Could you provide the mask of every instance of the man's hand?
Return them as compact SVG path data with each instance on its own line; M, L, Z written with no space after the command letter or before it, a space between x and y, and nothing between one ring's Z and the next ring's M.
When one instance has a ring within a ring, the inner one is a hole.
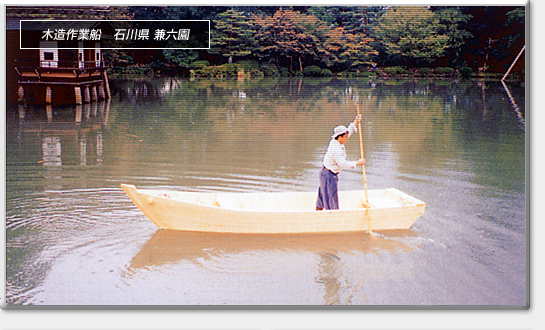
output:
M357 166L362 166L366 164L366 160L364 159L359 159L356 163Z
M353 123L354 123L355 126L358 126L361 122L361 116L362 115L358 114L355 119Z

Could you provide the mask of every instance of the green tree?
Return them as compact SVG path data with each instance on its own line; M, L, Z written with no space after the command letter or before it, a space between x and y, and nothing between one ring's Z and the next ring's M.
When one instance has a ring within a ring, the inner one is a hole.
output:
M259 48L256 53L260 58L265 59L274 60L279 66L279 57L288 58L290 71L292 67L294 58L298 60L300 72L303 72L302 58L316 56L317 47L320 42L317 35L307 28L314 23L319 24L320 22L316 17L307 15L288 9L279 9L272 17L252 15L252 17L258 28L256 38L259 43Z
M378 55L378 52L371 47L370 43L372 39L366 37L360 33L354 34L340 27L328 31L327 38L324 44L323 56L322 57L329 67L336 66L342 70L349 69L354 66L363 65L372 65L371 56L374 55Z
M522 43L525 44L524 40L525 36L525 7L519 7L511 11L507 12L507 20L505 24L506 29L509 31L507 48L510 48L518 43Z
M462 48L466 41L473 36L471 33L463 29L462 26L468 23L472 16L468 14L463 14L458 7L436 7L434 14L439 17L438 33L448 36L448 42L449 46L448 53L452 66L459 66Z
M230 7L220 6L130 6L129 10L134 19L155 20L194 20L207 19L214 20L219 13L227 10Z
M394 57L394 60L405 62L408 66L415 67L425 63L429 63L444 55L449 46L449 36L441 33L440 18L431 11L425 7L415 7L393 7L387 10L380 19L375 29L376 36L384 50L386 56Z
M252 21L241 13L231 9L219 14L214 22L214 27L211 33L211 45L210 54L220 54L224 57L229 58L243 58L251 55L252 51L256 44L254 37L255 33Z
M188 68L191 63L199 58L198 52L194 50L180 49L164 49L162 52L164 58L167 63L175 65L182 68Z
M354 33L363 33L365 36L369 34L369 28L380 16L384 11L382 7L372 6L312 6L306 12L315 16L329 25L333 28L340 27L349 32Z

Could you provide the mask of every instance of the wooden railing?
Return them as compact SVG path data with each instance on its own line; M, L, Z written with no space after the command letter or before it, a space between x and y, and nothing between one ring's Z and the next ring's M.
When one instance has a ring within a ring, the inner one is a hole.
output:
M101 60L95 61L47 61L39 61L39 68L62 69L107 69L107 63ZM37 63L36 61L26 61L16 60L16 66L22 68L35 68Z

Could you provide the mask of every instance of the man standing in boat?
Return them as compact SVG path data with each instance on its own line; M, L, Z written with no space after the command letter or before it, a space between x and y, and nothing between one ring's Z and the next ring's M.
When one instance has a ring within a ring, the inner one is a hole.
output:
M338 192L338 174L344 169L353 169L357 166L365 165L365 159L360 159L357 161L346 161L346 153L344 145L353 133L357 131L357 127L361 122L361 115L357 115L353 123L349 124L348 128L344 126L338 126L334 128L334 133L331 138L327 151L324 157L322 169L319 176L320 184L316 206L316 210L332 210L339 209Z

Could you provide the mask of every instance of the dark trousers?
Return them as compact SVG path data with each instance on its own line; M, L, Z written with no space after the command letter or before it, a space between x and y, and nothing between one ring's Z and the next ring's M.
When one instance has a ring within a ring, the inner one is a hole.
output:
M339 209L338 192L338 175L333 173L325 168L322 169L319 175L320 186L316 203L316 209L319 210L324 209L328 210L332 210Z

